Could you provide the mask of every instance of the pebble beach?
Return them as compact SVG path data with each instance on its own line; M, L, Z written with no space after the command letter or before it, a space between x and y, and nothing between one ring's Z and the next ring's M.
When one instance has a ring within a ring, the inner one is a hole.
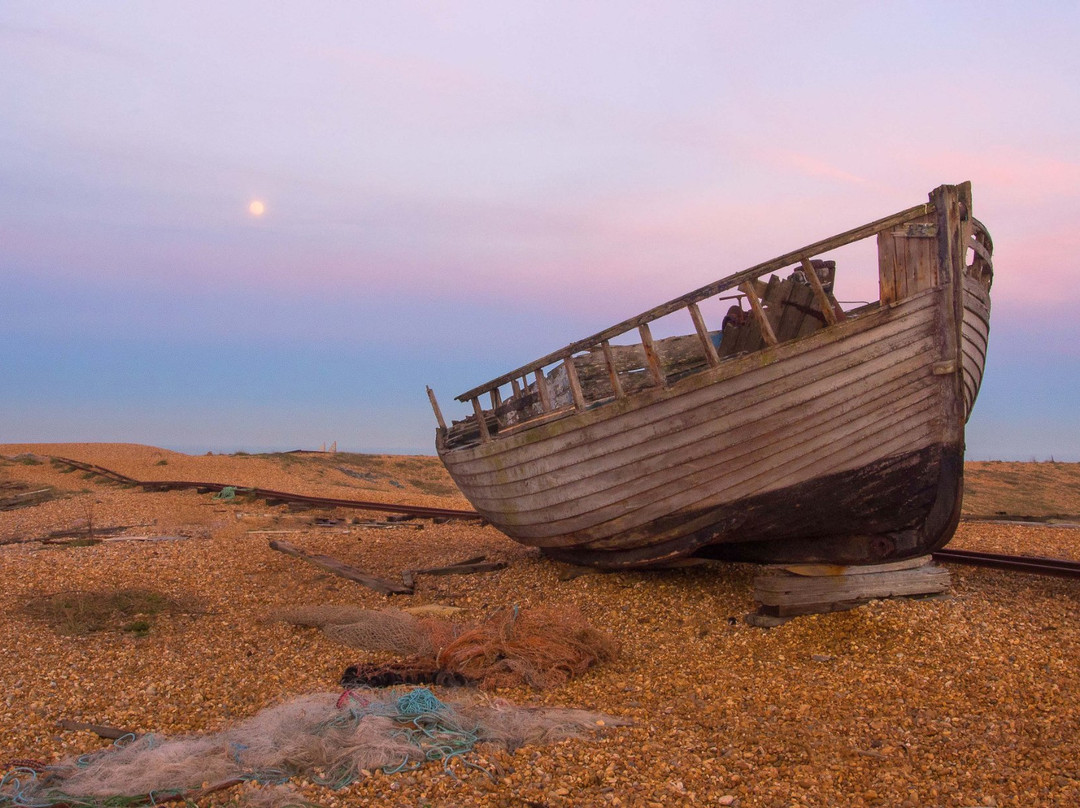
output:
M578 574L476 522L413 520L393 526L363 524L386 516L354 510L302 511L241 497L229 501L191 490L147 493L51 463L50 456L93 463L141 480L198 480L340 498L468 509L436 459L307 454L190 456L146 446L111 444L13 444L0 447L0 482L12 490L52 489L47 501L0 512L0 768L24 759L46 762L99 749L111 743L89 732L60 729L61 719L167 735L213 733L262 709L303 694L333 691L347 665L376 656L334 643L319 631L269 620L275 610L310 605L355 605L377 610L431 604L458 608L460 620L477 620L503 607L572 606L619 644L618 657L555 689L504 688L486 695L516 704L581 708L625 719L626 726L599 726L587 737L516 749L477 748L473 768L444 769L438 763L390 776L377 771L337 790L295 777L286 787L247 783L200 798L199 804L280 804L283 792L320 806L807 806L1074 806L1080 799L1080 581L951 566L952 593L945 599L876 601L849 611L803 617L772 629L753 628L742 620L752 610L753 565L715 564L663 571ZM62 593L106 592L132 588L155 591L171 604L139 625L78 632L50 620L32 605ZM1066 526L964 521L951 547L1080 559L1080 530ZM418 576L413 595L384 595L269 548L273 537L398 581L403 570L443 565L480 555L507 567L474 575Z

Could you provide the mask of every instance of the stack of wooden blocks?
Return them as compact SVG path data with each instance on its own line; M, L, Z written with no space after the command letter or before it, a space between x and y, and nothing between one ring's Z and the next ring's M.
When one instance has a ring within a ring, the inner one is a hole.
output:
M777 625L797 616L850 609L875 599L899 597L917 597L944 596L949 592L950 578L947 570L933 563L931 556L927 555L897 562L876 565L848 566L810 564L800 565L770 566L754 582L755 598L759 604L759 612L747 616L747 623L764 626Z

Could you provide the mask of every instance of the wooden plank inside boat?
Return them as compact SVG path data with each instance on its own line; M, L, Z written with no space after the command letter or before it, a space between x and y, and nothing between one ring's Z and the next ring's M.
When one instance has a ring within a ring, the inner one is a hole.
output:
M883 305L904 299L922 290L935 287L940 281L940 264L937 251L937 237L938 230L933 213L878 234L880 298Z

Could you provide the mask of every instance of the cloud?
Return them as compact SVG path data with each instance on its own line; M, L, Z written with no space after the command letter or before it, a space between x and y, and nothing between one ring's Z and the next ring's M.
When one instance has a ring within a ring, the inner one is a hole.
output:
M846 184L860 185L867 182L866 178L857 175L835 165L824 159L808 154L784 150L766 150L761 151L759 155L766 164L771 163L777 166L780 170L789 169L807 177L824 179Z
M1050 205L1066 200L1075 203L1080 200L1080 162L1061 158L1051 150L1036 151L1016 145L1001 144L987 148L974 148L961 151L953 150L907 154L906 161L923 170L940 176L951 175L957 182L961 177L975 181L981 196L995 203L1004 202L1014 206L1030 207Z

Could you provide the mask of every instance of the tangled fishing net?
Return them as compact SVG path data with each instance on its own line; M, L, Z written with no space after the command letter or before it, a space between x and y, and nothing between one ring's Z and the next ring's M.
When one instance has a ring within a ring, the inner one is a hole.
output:
M457 628L451 621L430 618L420 619L408 613L394 609L372 610L346 605L310 605L277 612L272 617L294 625L319 627L331 639L354 648L420 655L431 655L454 638Z
M514 609L502 609L477 626L463 633L438 652L437 663L439 669L452 672L488 687L512 686L523 683L541 689L556 687L583 673L592 665L614 659L616 652L615 642L607 635L589 626L579 613L566 609L547 608L531 610Z
M591 627L576 610L565 608L501 609L479 624L464 625L437 618L421 619L397 610L374 611L337 606L314 606L291 610L278 617L294 624L320 626L328 637L349 646L372 651L391 651L407 657L391 663L363 663L348 667L340 682L346 687L428 683L449 684L476 683L484 687L523 685L544 689L559 686L596 664L615 659L616 645L608 635Z
M378 768L388 774L414 769L429 761L439 761L450 774L454 763L484 771L468 758L477 743L489 743L510 751L525 745L549 743L627 722L604 714L573 709L519 707L501 700L462 699L452 702L442 701L425 687L402 695L355 692L311 694L265 710L227 730L213 735L169 738L156 735L132 736L107 750L77 758L68 758L39 772L29 768L15 769L0 781L0 806L97 806L186 800L209 792L204 784L232 785L247 781L276 785L301 775L320 785L340 788Z
M460 627L448 620L435 618L418 618L406 612L394 609L372 610L346 605L311 605L276 612L275 618L294 625L320 627L331 640L356 648L375 651L384 651L421 656L433 656L441 648L450 643L460 631Z

